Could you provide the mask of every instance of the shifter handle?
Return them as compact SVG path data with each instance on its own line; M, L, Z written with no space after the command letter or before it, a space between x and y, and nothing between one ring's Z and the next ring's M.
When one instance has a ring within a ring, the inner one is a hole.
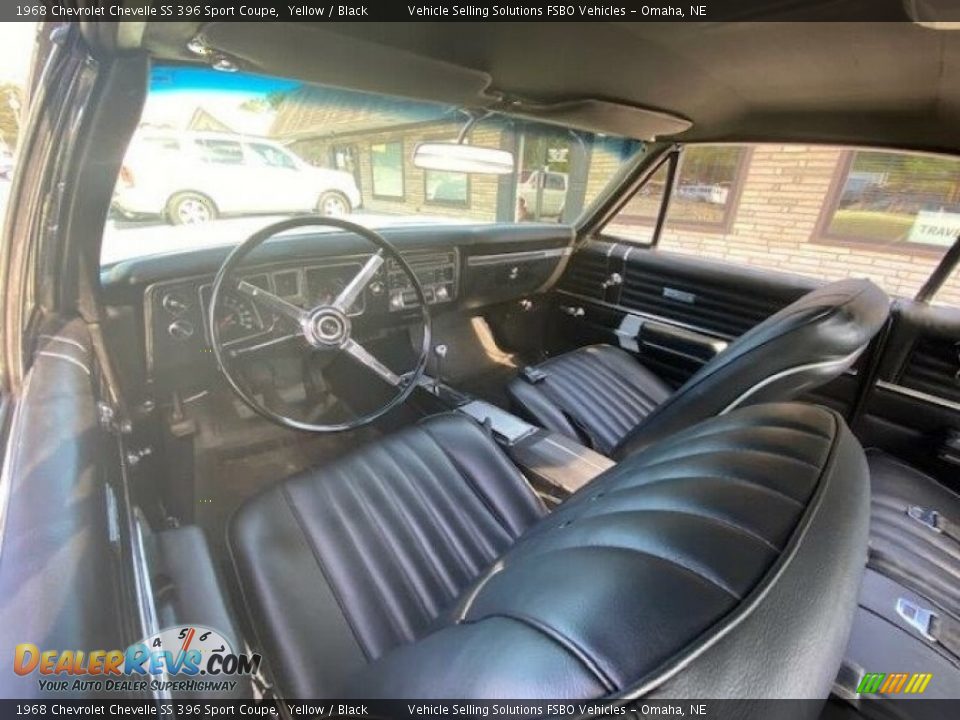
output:
M438 344L432 349L436 359L435 366L434 391L437 392L443 379L442 374L442 363L448 352L448 346L444 344Z

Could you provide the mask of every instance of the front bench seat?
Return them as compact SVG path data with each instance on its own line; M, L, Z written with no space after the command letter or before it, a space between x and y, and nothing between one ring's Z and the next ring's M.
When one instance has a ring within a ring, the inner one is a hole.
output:
M621 458L693 424L745 404L789 400L832 379L849 368L888 318L889 297L869 279L851 279L828 284L807 294L751 329L694 374L683 386L675 390L623 350L607 345L584 347L553 358L535 367L538 372L522 374L508 385L508 393L517 412L542 427L571 437L610 457Z
M478 425L461 415L440 415L386 438L335 463L294 476L245 503L230 523L229 543L252 626L284 696L295 698L527 698L586 699L622 694L669 698L744 696L826 697L839 667L856 602L867 542L868 480L863 451L836 412L813 406L785 404L750 407L700 424L611 468L549 515L514 466Z

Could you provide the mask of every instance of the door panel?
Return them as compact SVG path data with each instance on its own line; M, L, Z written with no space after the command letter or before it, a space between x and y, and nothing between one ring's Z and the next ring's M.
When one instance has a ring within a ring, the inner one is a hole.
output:
M89 649L123 647L123 621L115 535L104 460L110 457L97 417L91 349L83 323L75 321L43 336L19 398L8 433L1 489L5 505L0 562L0 595L3 599L0 645L5 650L0 672L0 696L26 699L53 695L38 688L36 672L21 676L13 672L14 648L21 643L32 643L40 649ZM82 696L80 691L56 697Z
M565 348L599 342L614 343L637 355L647 367L677 386L684 381L732 340L816 286L814 281L657 251L629 244L592 241L574 255L554 294L555 307L554 326L558 344Z
M960 490L956 479L960 474L960 308L937 307L911 301L899 300L893 306L894 323L881 361L877 382L866 403L864 414L857 426L858 433L865 444L878 446L922 468L949 484L956 490Z

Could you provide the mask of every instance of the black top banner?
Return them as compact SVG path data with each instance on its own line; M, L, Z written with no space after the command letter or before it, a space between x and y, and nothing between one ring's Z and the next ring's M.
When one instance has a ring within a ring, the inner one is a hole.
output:
M85 0L40 0L5 3L0 8L0 21L202 22L257 21L377 22L424 21L458 22L537 21L608 22L612 21L665 22L785 21L794 22L896 22L915 21L929 23L960 22L960 3L955 0L925 0L921 4L909 0L682 0L677 2L625 0L618 2L582 2L571 4L546 4L541 0L469 0L464 2L400 0L330 2L314 0L269 1L265 0L215 0L204 2L172 2L168 0L129 0L123 1Z

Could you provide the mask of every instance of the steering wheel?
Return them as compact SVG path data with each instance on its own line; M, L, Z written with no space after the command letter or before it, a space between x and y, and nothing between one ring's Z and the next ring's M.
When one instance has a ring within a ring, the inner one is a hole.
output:
M425 370L431 345L431 321L424 292L416 275L397 249L379 233L349 221L337 218L297 217L269 225L252 235L230 253L214 277L207 316L210 342L217 366L237 396L254 411L266 419L289 428L312 432L336 432L352 430L371 423L405 401L415 389ZM370 370L398 391L395 396L379 408L346 422L330 424L316 424L287 416L271 409L257 399L237 376L230 361L240 355L258 351L297 338L303 338L308 353L320 352L345 354ZM331 302L304 309L254 284L233 277L242 260L267 240L284 231L311 226L334 227L360 235L377 249ZM419 305L423 331L419 357L413 370L401 376L396 374L353 338L349 310L388 258L392 259L409 280ZM290 328L289 332L239 350L233 342L227 349L221 339L217 318L222 299L228 289L251 298L253 302L277 317Z

